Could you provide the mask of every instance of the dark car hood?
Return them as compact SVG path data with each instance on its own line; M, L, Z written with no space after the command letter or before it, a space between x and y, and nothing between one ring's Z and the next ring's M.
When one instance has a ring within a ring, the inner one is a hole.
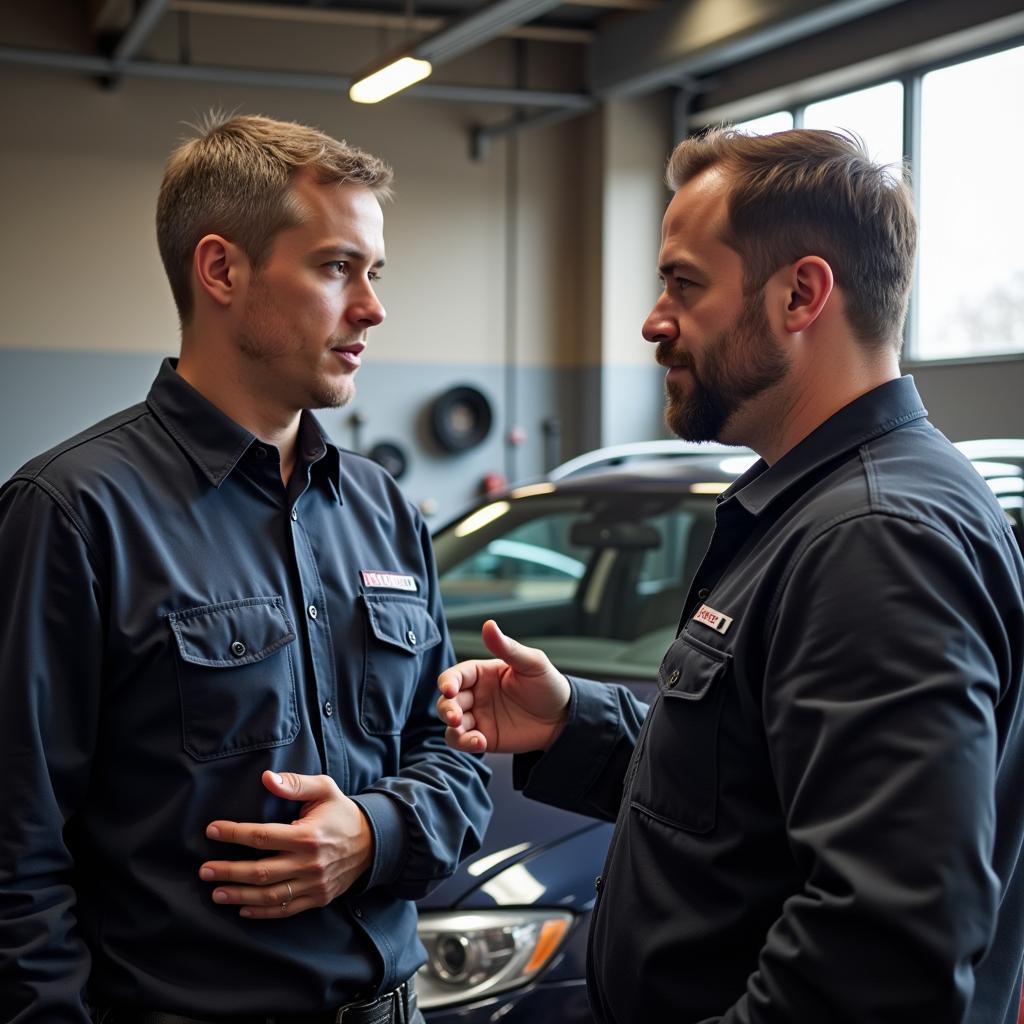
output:
M454 908L471 893L513 865L527 858L533 858L542 850L579 833L607 827L593 819L542 804L526 798L514 790L512 784L512 755L492 754L486 758L494 774L489 789L494 805L494 813L481 850L460 865L454 875L417 904L423 910Z

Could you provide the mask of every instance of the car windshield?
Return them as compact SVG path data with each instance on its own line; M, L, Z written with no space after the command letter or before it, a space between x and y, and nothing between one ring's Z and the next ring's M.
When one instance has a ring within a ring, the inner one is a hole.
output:
M710 539L714 520L714 494L679 493L679 489L662 493L558 493L497 500L441 531L435 538L441 594L457 657L488 656L479 636L482 623L491 616L510 634L528 645L542 647L562 671L609 679L652 680L674 636L687 589Z

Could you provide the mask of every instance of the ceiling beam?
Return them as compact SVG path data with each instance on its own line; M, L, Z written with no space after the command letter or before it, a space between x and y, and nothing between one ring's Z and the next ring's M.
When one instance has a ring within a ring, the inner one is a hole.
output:
M665 0L564 0L565 6L581 6L595 8L604 8L639 11L644 10L656 10L662 8Z
M560 6L564 0L492 0L481 8L454 20L443 28L411 45L410 52L417 57L438 65L486 43L499 36L507 30L518 27Z
M76 73L99 77L115 75L184 81L209 82L264 87L325 91L343 97L354 79L354 75L335 75L225 67L173 64L150 61L131 61L120 63L97 56L6 47L0 47L0 65L28 66L53 71ZM457 85L423 82L409 93L410 97L448 102L494 104L553 109L590 109L593 99L584 94L483 86Z
M133 0L90 0L89 7L90 25L93 33L98 35L123 32L125 27L132 21L134 14Z
M329 8L253 2L234 2L230 0L169 0L168 10L202 16L222 16L299 23L414 31L420 33L437 32L451 20L435 16L417 15L410 17L395 12L362 8ZM592 41L596 34L592 29L543 25L512 27L501 34L507 37L539 41L586 45ZM615 5L652 2L658 4L661 0L607 0Z
M627 96L647 93L674 84L687 76L700 75L761 54L906 0L761 0L757 3L723 3L719 0L671 0L658 10L621 20L599 32L590 53L590 91L601 96Z
M159 20L165 12L168 0L145 0L134 19L116 45L112 54L115 64L129 61L145 42Z

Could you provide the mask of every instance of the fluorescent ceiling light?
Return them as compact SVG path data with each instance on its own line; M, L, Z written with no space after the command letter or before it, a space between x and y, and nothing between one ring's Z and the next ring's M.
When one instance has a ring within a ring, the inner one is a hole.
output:
M404 56L361 78L352 85L349 91L349 98L355 102L367 104L376 103L426 78L433 71L430 62L408 56Z

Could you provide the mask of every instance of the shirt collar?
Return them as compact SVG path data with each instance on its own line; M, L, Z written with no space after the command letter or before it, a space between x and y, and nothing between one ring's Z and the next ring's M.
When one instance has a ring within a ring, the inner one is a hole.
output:
M182 449L200 469L213 486L219 488L252 445L258 441L257 437L217 408L176 371L177 359L164 359L147 398L147 404ZM297 461L316 465L315 473L322 473L340 503L340 459L337 447L331 442L314 415L304 410L299 425Z
M303 462L311 466L311 478L316 479L319 474L324 479L338 503L342 504L340 480L341 467L338 447L332 442L315 416L307 410L301 414L298 438L297 465Z
M759 515L780 495L830 461L890 431L927 415L912 376L908 375L885 383L864 394L836 412L772 466L759 459L719 497L720 503L733 498L754 516Z

